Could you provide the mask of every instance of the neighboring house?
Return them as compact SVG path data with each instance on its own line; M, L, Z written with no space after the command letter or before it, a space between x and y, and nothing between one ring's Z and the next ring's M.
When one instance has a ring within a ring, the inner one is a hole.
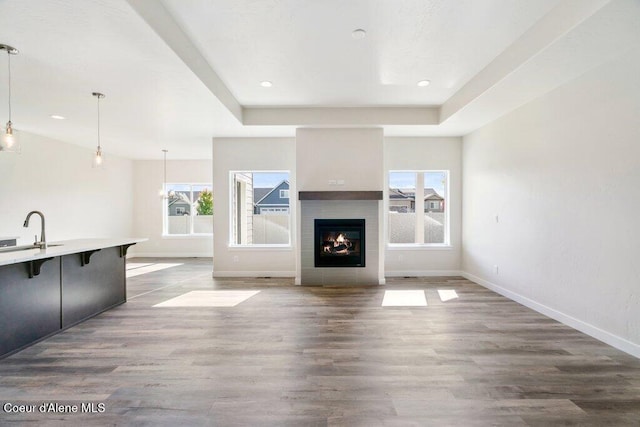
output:
M415 191L393 189L389 188L389 210L397 212L411 212L415 211ZM444 198L437 193L437 191L432 188L424 188L424 212L444 212L445 206ZM409 207L405 209L407 202Z
M168 204L169 212L169 216L175 216L190 215L193 203L189 199L189 194L179 191L175 191L175 197L169 199ZM193 194L194 199L194 203L198 200L200 195L200 191L194 191Z
M393 189L389 188L389 212L395 212L406 213L412 211L414 203L413 197L410 197L399 189Z
M188 215L190 214L191 204L181 199L176 199L172 200L169 200L169 216L177 216Z
M257 196L267 189L259 188L254 188L254 200L258 200L254 204L254 214L289 214L289 182L285 180L273 188L269 189L259 200Z
M444 198L439 195L434 189L430 188L426 188L424 196L424 212L444 212L445 203Z

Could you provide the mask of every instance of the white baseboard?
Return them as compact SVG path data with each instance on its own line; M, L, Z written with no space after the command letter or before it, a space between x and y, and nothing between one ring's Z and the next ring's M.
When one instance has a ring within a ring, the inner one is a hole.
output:
M213 271L212 276L215 278L222 278L227 277L231 278L242 277L256 278L265 277L274 277L295 278L295 271Z
M213 255L211 253L189 252L162 252L158 253L152 252L134 252L131 256L131 258L213 258Z
M465 272L461 272L462 276L495 292L553 319L582 332L611 346L640 359L640 345L636 344L616 335L601 329L597 327L552 308L542 304L476 276Z
M449 276L462 276L462 272L457 270L404 270L400 271L385 271L385 277L426 277Z

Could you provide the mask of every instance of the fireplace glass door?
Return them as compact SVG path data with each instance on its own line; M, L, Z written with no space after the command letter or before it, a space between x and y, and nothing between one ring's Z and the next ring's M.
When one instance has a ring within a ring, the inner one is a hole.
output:
M365 219L315 219L315 245L314 249L315 253L315 267L365 267Z

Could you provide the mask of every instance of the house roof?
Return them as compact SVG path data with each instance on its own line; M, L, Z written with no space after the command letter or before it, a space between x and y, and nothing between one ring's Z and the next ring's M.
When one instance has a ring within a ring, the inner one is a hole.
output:
M258 187L253 189L254 195L254 200L260 201L261 200L275 188L269 187ZM257 201L253 203L257 204Z
M431 188L424 188L424 199L430 199L445 200L435 189ZM396 193L399 193L412 200L416 199L415 198L415 191L407 190L399 191L401 190L395 189L390 189L390 198L401 198L398 196L391 197L391 192L392 190Z
M191 203L188 199L188 192L180 191L175 191L175 196L177 197L171 198L170 197L168 204L169 206L176 205L186 205L190 206L192 204ZM198 196L200 192L194 192L195 199L197 200Z
M254 202L254 205L259 205L264 200L268 198L271 193L278 189L285 184L288 190L289 186L289 181L287 180L283 180L277 185L272 188L261 198L256 202ZM255 198L255 192L254 194L254 200Z
M426 188L425 191L424 196L424 200L428 200L426 199L433 200L444 200L444 198L437 193L434 189L430 188Z
M400 189L396 189L390 188L389 191L389 198L392 199L410 199L410 197L402 191Z

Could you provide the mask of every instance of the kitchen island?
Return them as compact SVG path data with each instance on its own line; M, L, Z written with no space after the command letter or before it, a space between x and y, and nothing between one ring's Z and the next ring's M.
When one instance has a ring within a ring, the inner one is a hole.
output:
M121 238L117 239L83 239L53 242L45 249L21 246L0 251L0 359L111 308L126 302L126 252L129 247L147 239L139 238Z

